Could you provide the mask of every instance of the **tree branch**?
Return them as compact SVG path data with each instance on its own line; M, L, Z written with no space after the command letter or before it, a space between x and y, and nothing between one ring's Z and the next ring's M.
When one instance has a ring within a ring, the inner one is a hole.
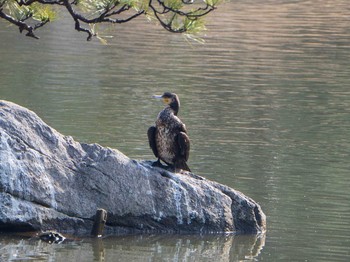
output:
M3 8L0 8L0 17L15 25L19 28L20 33L22 33L24 30L27 31L26 37L27 35L36 39L39 39L39 37L34 34L35 29L39 28L39 27L43 26L43 24L41 25L39 24L34 27L31 26L22 21L17 20L3 12Z
M148 7L143 8L141 3L136 2L138 6L134 7L135 2L120 1L114 1L106 2L78 0L17 0L13 1L7 0L0 0L0 17L13 24L19 28L20 32L27 31L26 35L38 39L34 32L48 23L51 20L40 14L36 16L37 5L32 8L32 4L64 6L75 23L75 30L87 33L87 40L90 41L95 36L99 38L94 30L87 27L85 25L104 23L125 23L143 14L154 16L163 28L170 32L176 33L193 32L193 28L198 25L199 19L212 11L216 8L213 4L209 4L205 1L200 7L196 3L196 8L190 10L188 6L193 4L193 0L171 0L167 1L163 0L149 0ZM78 9L86 6L88 11L84 12L85 9ZM152 10L147 14L146 9ZM34 22L35 19L43 21ZM10 10L16 10L15 14ZM90 14L94 14L92 18ZM21 9L22 7L27 9Z
M41 4L58 5L63 5L62 0L26 0L28 1L22 0L16 0L16 1L19 5L20 6L25 5L23 6L28 6L36 2Z
M174 28L173 24L177 15L185 19L189 19L195 21L200 18L206 15L216 9L216 7L211 5L210 6L207 2L205 7L200 7L192 11L187 12L167 6L163 0L156 0L156 2L154 5L154 0L149 0L149 6L153 12L153 13L163 28L170 32L175 33L184 33L188 31L184 24L179 28ZM161 16L168 14L172 14L169 20ZM160 12L157 7L161 7L162 9ZM187 5L194 2L186 2Z

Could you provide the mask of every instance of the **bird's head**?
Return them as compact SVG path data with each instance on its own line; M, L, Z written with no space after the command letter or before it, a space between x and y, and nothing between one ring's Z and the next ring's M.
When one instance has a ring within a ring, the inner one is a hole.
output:
M162 95L154 95L153 98L161 99L165 105L169 106L170 108L174 110L174 114L177 115L178 112L180 107L180 102L178 96L174 93L166 92Z

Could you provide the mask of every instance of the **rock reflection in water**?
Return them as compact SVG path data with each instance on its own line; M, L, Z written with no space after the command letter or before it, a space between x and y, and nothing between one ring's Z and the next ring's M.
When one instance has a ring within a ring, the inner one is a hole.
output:
M18 261L25 260L46 261L151 261L251 261L260 253L265 243L265 235L251 236L235 236L231 235L223 236L214 235L200 236L193 235L189 236L181 235L139 235L137 236L117 236L101 239L85 238L79 241L66 241L61 244L49 244L37 239L26 239L10 236L2 237L0 249L0 261Z

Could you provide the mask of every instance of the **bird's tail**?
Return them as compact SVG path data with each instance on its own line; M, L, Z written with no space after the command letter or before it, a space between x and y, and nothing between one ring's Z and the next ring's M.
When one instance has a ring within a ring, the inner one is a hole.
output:
M175 167L175 172L179 172L181 170L187 171L191 172L191 171L186 162L184 159L180 159L176 161L174 165Z

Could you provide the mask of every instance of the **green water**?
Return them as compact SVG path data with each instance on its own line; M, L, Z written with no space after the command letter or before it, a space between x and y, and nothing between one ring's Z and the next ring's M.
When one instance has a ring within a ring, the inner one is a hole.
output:
M105 238L102 243L86 239L54 246L30 240L0 236L0 250L5 261L17 252L17 257L57 261L68 261L73 258L78 261L100 261L105 257L109 261L336 261L348 261L350 257L350 191L349 161L350 143L350 8L347 0L290 1L286 0L250 1L237 0L223 5L210 17L204 39L207 44L188 43L182 36L166 33L159 27L141 18L106 32L115 36L106 47L97 41L85 42L85 35L74 32L72 21L62 19L39 33L41 39L36 41L19 34L16 29L0 22L0 99L6 99L30 108L57 130L82 142L97 143L117 149L134 159L155 159L148 147L146 131L163 105L151 99L151 95L169 91L177 92L181 100L180 118L185 122L192 142L189 166L195 173L235 188L259 202L267 216L268 231L265 236L137 236Z

